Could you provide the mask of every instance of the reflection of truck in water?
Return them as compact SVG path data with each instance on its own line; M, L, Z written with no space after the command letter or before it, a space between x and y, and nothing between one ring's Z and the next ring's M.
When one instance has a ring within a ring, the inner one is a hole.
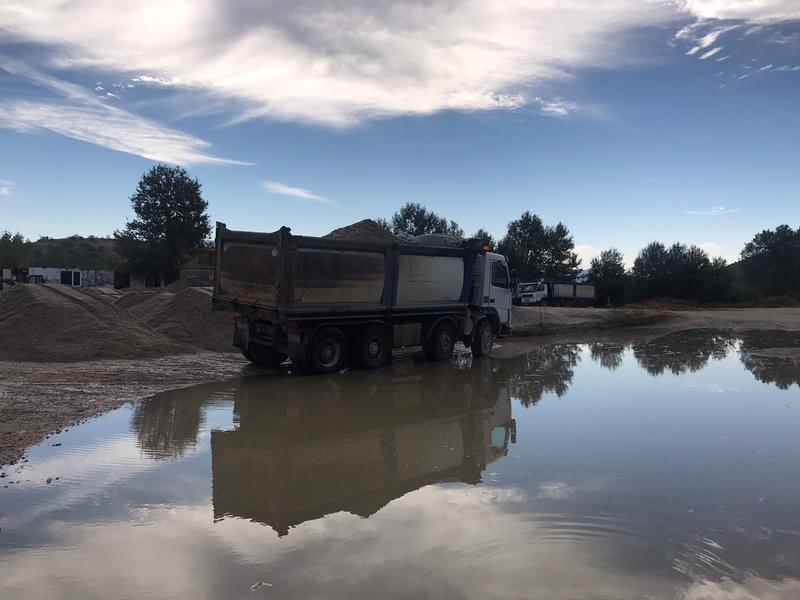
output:
M514 289L513 304L522 306L535 305L564 305L589 306L594 303L596 295L595 285L586 283L562 282L556 282L552 280L543 279L536 282L525 282L517 283Z
M273 233L235 232L217 223L213 305L216 310L232 310L240 315L234 330L234 343L251 362L275 366L289 357L312 372L337 372L347 365L374 368L389 363L392 347L421 345L429 360L449 359L456 341L463 341L477 357L490 352L494 337L510 333L511 286L505 257L488 251L478 240L469 240L456 247L348 241L292 235L287 227Z
M306 378L287 382L283 391L275 388L276 380L246 382L236 397L234 409L240 427L236 430L211 432L214 519L235 516L267 524L284 536L292 526L342 510L367 517L398 497L424 486L440 482L478 483L487 464L507 454L509 442L515 441L515 425L511 415L511 403L507 387L491 383L491 366L486 360L459 373L449 364L420 364L409 369L396 368L367 382L358 374L328 379ZM477 368L481 363L488 366L488 371Z

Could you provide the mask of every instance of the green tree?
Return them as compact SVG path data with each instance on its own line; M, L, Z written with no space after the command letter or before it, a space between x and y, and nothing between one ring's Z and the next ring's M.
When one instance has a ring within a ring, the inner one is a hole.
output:
M389 222L390 229L395 235L403 233L411 235L440 234L449 235L460 238L464 238L464 233L460 226L453 220L448 220L418 203L409 202L400 208L391 218Z
M18 233L13 234L9 231L4 231L0 236L0 267L15 269L22 266L29 254L30 248L30 243L22 234Z
M543 277L570 281L576 277L580 262L574 251L574 242L566 226L559 222L556 226L545 226L538 216L526 211L520 218L509 223L506 235L498 245L498 250L507 257L512 268L516 269L519 281L538 279Z
M623 254L613 247L601 252L600 256L592 259L589 276L589 280L596 285L598 304L605 305L609 303L616 306L621 304L626 293L628 278L624 264Z
M471 237L472 238L482 240L486 244L493 250L496 246L496 241L490 233L483 228L479 228Z
M719 257L712 261L704 250L696 246L687 246L678 242L668 248L660 242L653 242L641 250L634 263L632 274L638 298L669 297L683 299L694 299L704 301L721 300L728 297L731 281L726 261Z
M741 253L742 264L746 279L765 296L789 294L800 294L800 227L795 231L788 224L778 226L775 230L765 230L755 235L752 241L747 243Z
M183 168L156 165L143 175L131 200L136 217L126 223L124 230L115 232L119 253L125 258L130 269L136 271L159 271L163 281L174 279L182 262L194 251L202 247L205 239L211 233L206 201L201 197L201 185L197 179L192 179Z

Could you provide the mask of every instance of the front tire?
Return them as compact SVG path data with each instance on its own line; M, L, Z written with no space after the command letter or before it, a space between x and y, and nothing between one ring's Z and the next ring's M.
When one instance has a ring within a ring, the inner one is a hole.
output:
M475 331L471 348L473 356L477 358L490 354L491 352L494 340L494 333L493 328L488 319L484 318L478 324Z
M319 329L314 335L308 348L308 354L306 364L311 373L324 374L337 372L344 368L346 364L348 347L346 337L339 328L330 326Z
M455 343L455 330L452 325L446 322L440 322L435 328L432 333L424 348L424 352L429 360L437 362L448 360L452 355L453 350Z

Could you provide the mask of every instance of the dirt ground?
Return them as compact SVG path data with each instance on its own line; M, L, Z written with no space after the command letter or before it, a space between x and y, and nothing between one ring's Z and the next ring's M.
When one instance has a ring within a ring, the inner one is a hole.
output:
M40 363L0 361L0 465L12 464L21 457L25 449L59 431L132 401L142 399L166 390L228 379L253 369L239 354L202 352L139 360L108 360L61 363Z
M0 465L12 464L21 458L25 449L43 440L50 434L134 400L142 399L161 391L221 380L249 372L255 374L260 371L248 365L240 355L231 353L196 352L182 353L141 360L81 360L69 362L16 362L0 359ZM501 341L495 353L501 357L509 352L518 353L533 346L569 339L589 340L624 334L659 335L667 332L694 329L718 329L731 331L770 330L800 331L800 308L782 308L670 311L514 307L513 318L515 336Z

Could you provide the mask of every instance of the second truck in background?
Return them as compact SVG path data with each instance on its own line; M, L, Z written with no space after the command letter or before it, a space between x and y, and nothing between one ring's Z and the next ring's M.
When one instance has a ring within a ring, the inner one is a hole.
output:
M595 285L584 283L560 282L543 279L535 282L523 282L517 283L514 289L514 304L522 306L537 305L556 305L590 306L595 303L596 293Z

